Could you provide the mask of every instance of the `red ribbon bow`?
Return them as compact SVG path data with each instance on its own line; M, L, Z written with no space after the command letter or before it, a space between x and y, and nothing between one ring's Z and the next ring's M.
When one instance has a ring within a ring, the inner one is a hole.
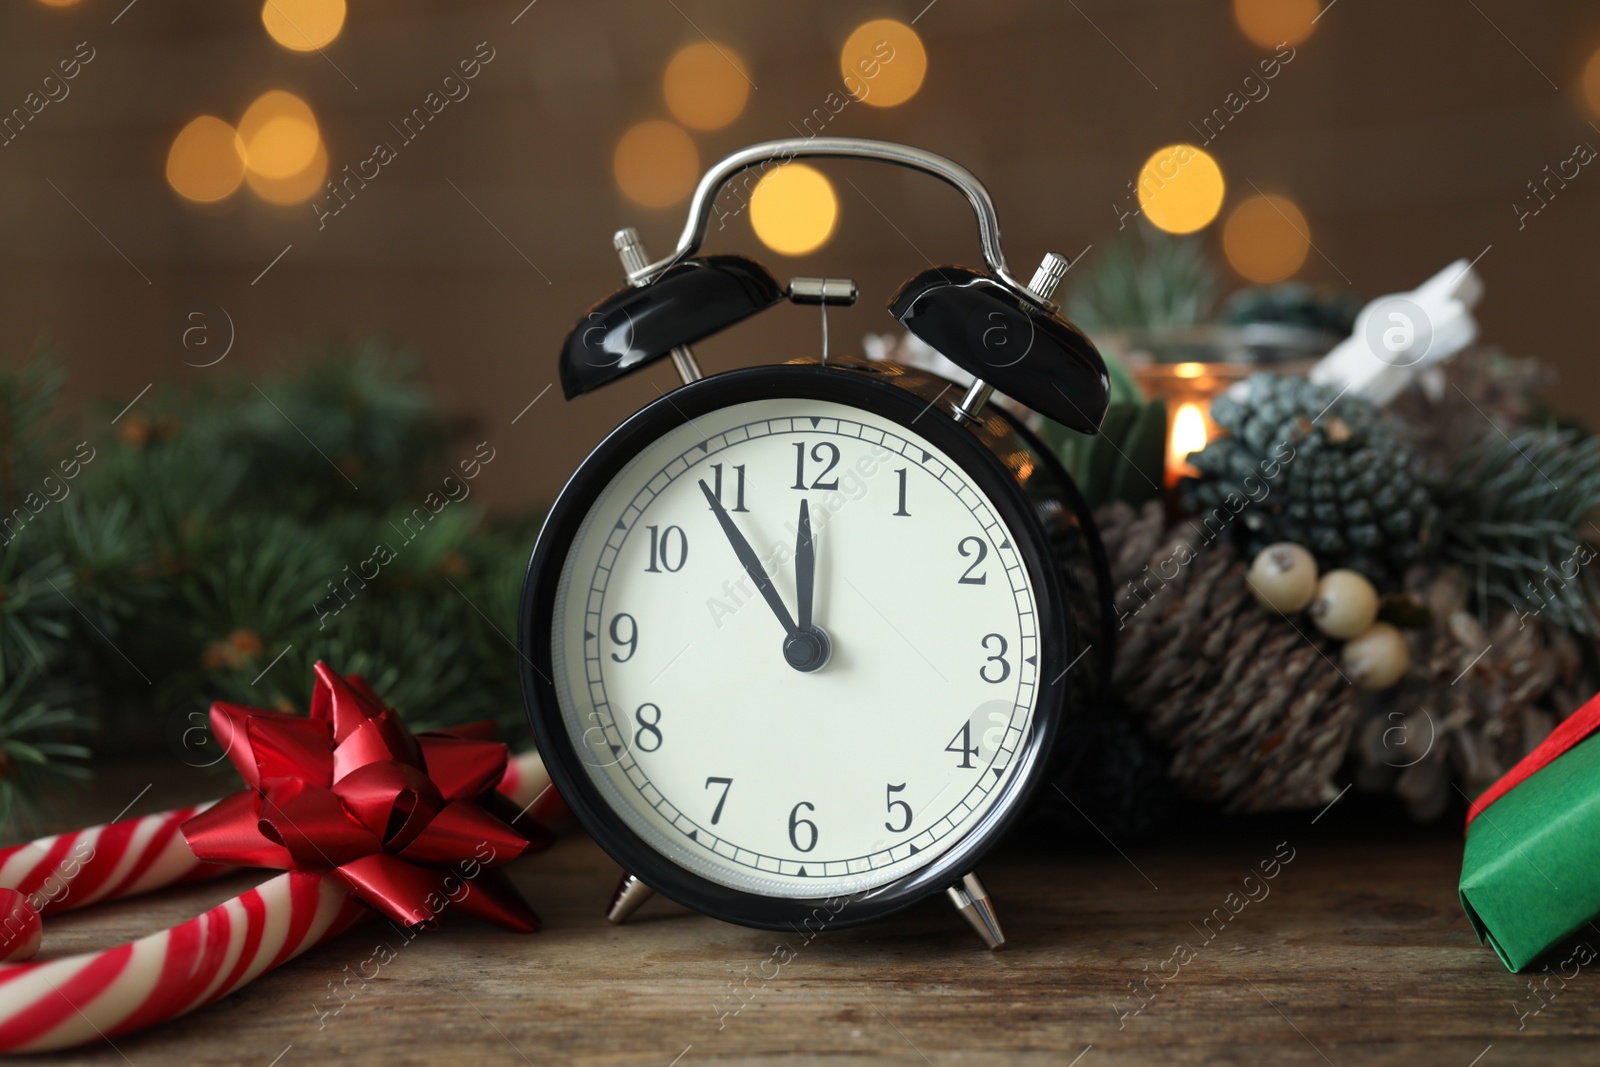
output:
M209 712L213 732L248 787L183 823L182 832L194 855L207 861L318 873L341 880L361 902L392 919L411 926L432 927L447 903L518 932L536 930L540 922L498 866L520 855L549 846L554 836L536 823L527 835L509 825L519 813L496 789L507 768L508 752L490 721L415 736L358 674L343 677L318 661L309 717L216 701Z

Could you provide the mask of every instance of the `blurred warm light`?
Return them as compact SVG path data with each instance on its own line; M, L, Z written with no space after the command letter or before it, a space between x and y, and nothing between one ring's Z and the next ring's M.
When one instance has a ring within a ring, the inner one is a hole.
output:
M1184 362L1177 364L1174 368L1174 374L1178 377L1188 379L1199 378L1205 371L1204 365L1197 362Z
M1584 69L1582 81L1584 94L1590 107L1596 114L1600 116L1600 49L1597 49L1588 61Z
M1169 484L1175 484L1178 478L1186 474L1192 476L1199 473L1187 460L1188 454L1205 449L1208 439L1205 417L1198 403L1187 401L1178 406L1173 419L1168 451L1167 478Z
M682 128L672 123L659 120L648 120L636 124L624 133L615 150L613 161L614 176L621 191L630 199L643 206L657 208L669 206L683 199L693 188L699 176L698 153L692 140Z
M252 191L265 200L273 204L286 205L302 203L322 191L327 176L328 158L325 147L319 139L310 162L300 171L287 177L269 177L252 170L246 172L246 179Z
M892 107L904 102L916 94L923 82L927 67L927 55L920 38L911 26L893 19L877 19L862 24L851 33L841 50L840 63L846 89L859 100L876 107Z
M166 167L167 180L173 189L185 198L199 202L211 202L223 199L237 189L244 175L245 165L237 134L232 126L217 117L204 115L193 120L180 131L170 147Z
M73 6L77 4L80 0L41 0L39 1L47 6L56 7L64 7Z
M1137 185L1137 193L1141 207L1149 221L1161 230L1176 234L1192 233L1209 224L1218 214L1226 188L1220 168L1209 154L1190 144L1175 144L1163 147L1150 156L1141 169Z
M1251 196L1234 208L1225 225L1223 236L1224 252L1231 266L1243 277L1253 282L1266 283L1281 281L1294 275L1305 262L1310 247L1309 226L1303 214L1292 200L1273 194Z
M268 179L289 179L299 174L310 166L321 142L317 122L308 105L292 94L281 90L272 90L257 98L246 111L239 124L239 136L244 147L246 164L251 172Z
M304 170L314 155L320 142L316 126L292 117L282 116L272 119L262 126L247 142L247 163L251 171L269 179L290 177Z
M688 45L680 49L669 62L663 78L663 89L668 109L682 124L697 130L715 130L730 124L742 113L748 98L750 82L740 57L726 46L705 41Z
M822 173L804 164L790 163L768 172L757 185L750 198L751 224L758 238L772 250L784 255L801 256L822 247L832 235L838 215L838 201L832 185Z
M1274 48L1281 44L1297 45L1310 36L1321 8L1317 0L1234 0L1233 4L1235 19L1245 36L1254 43L1264 48Z
M261 15L264 26L276 43L291 50L308 52L322 48L333 41L341 31L346 15L346 0L265 0Z

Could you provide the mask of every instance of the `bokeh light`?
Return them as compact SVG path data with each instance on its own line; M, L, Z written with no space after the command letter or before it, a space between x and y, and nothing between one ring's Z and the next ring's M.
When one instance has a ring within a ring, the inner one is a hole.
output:
M643 206L657 208L669 206L682 200L694 187L699 175L699 158L694 142L680 126L661 120L648 120L636 124L624 133L617 145L613 159L614 176L621 191L630 199Z
M893 19L877 19L862 24L851 33L841 50L840 63L846 89L856 98L872 106L891 107L909 100L921 87L927 71L927 55L920 38L912 27Z
M290 205L304 202L321 191L327 176L328 158L325 147L319 139L316 145L311 160L298 172L285 177L269 177L252 170L247 172L246 179L252 191L268 202L280 205Z
M840 208L831 182L820 172L806 164L790 163L769 171L756 186L750 198L750 220L756 236L770 249L784 255L799 256L812 252L826 244L834 230Z
M1234 0L1233 6L1235 18L1241 30L1250 41L1264 48L1274 48L1284 43L1296 45L1308 38L1315 28L1315 22L1321 9L1318 0Z
M346 17L346 0L265 0L261 14L262 21L269 35L280 45L294 51L310 52L321 48L332 42L340 33Z
M310 166L321 142L317 122L308 105L295 95L281 90L273 90L261 95L249 106L239 124L239 135L244 148L246 165L252 173L268 179L287 179L299 174Z
M1310 228L1304 215L1294 202L1285 197L1273 194L1251 196L1233 209L1224 227L1223 240L1224 251L1229 264L1244 278L1257 283L1269 283L1281 281L1294 275L1305 262L1310 246Z
M668 108L678 121L693 129L707 131L722 128L735 120L746 106L750 85L745 66L739 56L727 46L704 41L682 47L667 64L663 79L663 91Z
M1588 105L1596 114L1600 116L1600 48L1591 55L1584 69L1582 80L1583 89Z
M1137 184L1137 194L1141 208L1151 223L1160 229L1173 234L1192 233L1209 224L1220 210L1225 191L1225 183L1219 166L1209 154L1190 144L1173 144L1159 149L1148 158L1141 169Z
M80 0L40 0L45 6L58 7L64 7L75 6Z
M229 196L240 185L245 173L244 157L235 129L220 118L203 114L185 126L174 139L167 158L166 175L170 186L182 196L195 202L214 202Z

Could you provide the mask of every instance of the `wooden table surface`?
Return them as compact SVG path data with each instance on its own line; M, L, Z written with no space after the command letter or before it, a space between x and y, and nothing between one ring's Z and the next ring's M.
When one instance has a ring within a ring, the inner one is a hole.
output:
M1527 978L1509 974L1475 938L1455 899L1460 842L1450 832L1307 817L1228 824L1122 853L1103 842L1054 849L1009 846L981 868L1011 943L989 954L944 900L932 900L877 925L806 937L749 930L703 918L656 897L625 927L612 927L601 917L618 869L578 832L510 869L546 923L539 934L512 935L458 918L406 944L382 923L362 925L211 1007L156 1030L39 1061L147 1064L579 1064L814 1063L1103 1065L1166 1063L1479 1065L1595 1062L1600 1056L1600 976L1587 972L1533 1000ZM259 880L248 875L53 917L46 928L46 955L107 946L181 920ZM156 810L226 781L161 784L134 811ZM396 955L371 981L351 980L341 1008L330 988L358 971L384 940ZM1245 880L1275 856L1293 855L1269 882ZM95 804L131 781L94 790Z

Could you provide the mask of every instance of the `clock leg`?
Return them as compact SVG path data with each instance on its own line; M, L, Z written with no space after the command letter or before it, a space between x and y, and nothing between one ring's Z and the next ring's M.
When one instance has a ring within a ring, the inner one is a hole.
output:
M989 894L976 875L969 872L961 882L948 888L947 892L953 904L983 940L990 950L996 950L1004 946L1005 938L998 922Z
M647 900L653 895L654 891L632 874L625 872L617 887L607 911L607 919L614 924L622 924Z

